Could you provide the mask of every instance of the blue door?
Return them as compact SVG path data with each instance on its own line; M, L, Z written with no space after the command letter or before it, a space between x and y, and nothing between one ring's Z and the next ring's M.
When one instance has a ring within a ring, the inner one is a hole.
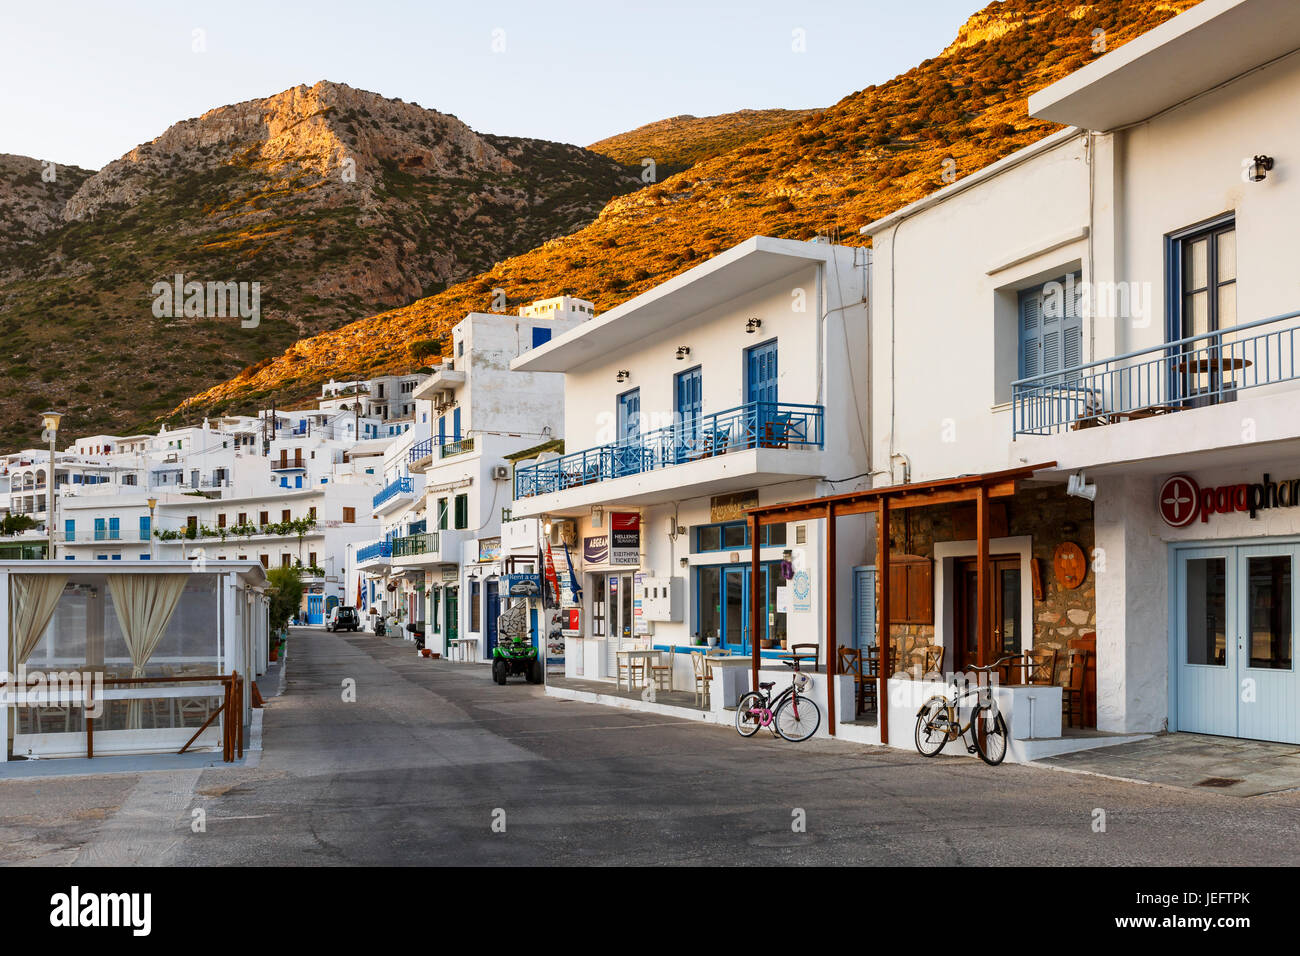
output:
M459 442L461 439L461 410L457 406L453 411L453 442Z
M722 579L722 633L727 648L739 651L747 651L749 634L749 567L728 567L723 570Z
M323 610L323 595L309 595L307 609L307 623L310 625L320 625L324 623Z
M438 422L438 444L440 447L446 444L446 417L444 415L439 417Z
M778 364L777 341L772 340L746 350L745 359L746 402L749 410L746 423L749 434L745 438L745 447L756 447L776 415L776 404L778 400Z
M612 469L615 476L634 474L641 471L640 422L640 402L639 389L633 389L618 396L618 404L616 445L613 455Z
M498 620L500 613L500 606L498 582L490 579L487 583L486 592L486 644L485 655L490 658L497 643L498 629Z
M675 397L677 425L677 438L675 450L675 459L678 463L693 458L698 453L701 427L700 417L702 413L702 369L698 366L675 375Z

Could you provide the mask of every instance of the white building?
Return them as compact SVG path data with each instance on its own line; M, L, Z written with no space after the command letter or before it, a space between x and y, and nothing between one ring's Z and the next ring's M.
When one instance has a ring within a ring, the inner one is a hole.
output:
M974 553L969 521L947 505L909 512L909 550L934 563L929 621L893 630L893 641L941 644L950 665L1031 649L1095 650L1096 727L1115 732L1188 731L1300 743L1300 683L1294 658L1295 576L1300 550L1299 398L1294 357L1300 307L1292 261L1298 249L1291 212L1300 206L1300 128L1279 118L1294 115L1300 94L1300 7L1288 0L1207 0L1030 98L1030 114L1070 127L863 229L873 239L873 460L897 484L1041 465L1032 479L992 505L986 647L970 614ZM1073 475L1086 497L1066 494Z
M489 660L496 640L496 621L502 609L502 575L539 572L537 521L507 521L511 497L509 460L520 452L556 438L564 430L563 382L558 374L511 371L511 361L585 321L594 313L591 303L566 297L522 307L517 316L471 312L451 331L451 354L414 393L421 437L395 446L387 500L376 499L376 510L389 509L396 518L385 521L385 538L360 549L361 567L370 579L369 590L381 613L397 613L401 622L422 624L428 649L470 660Z
M810 582L821 580L825 549L814 524L797 522L764 530L759 581L752 580L749 558L746 508L861 486L869 477L867 250L757 236L540 346L511 363L516 372L564 373L564 455L548 453L515 467L513 517L540 518L550 529L560 579L568 578L563 543L579 570L582 595L578 627L566 643L566 673L571 677L614 679L617 652L645 639L675 656L676 687L691 687L689 649L710 639L729 650L749 653L755 637L768 658L796 643L818 643L827 614ZM864 520L843 530L837 548L846 566L865 566L872 544ZM762 632L751 636L748 609L753 589L761 588ZM840 595L844 620L851 615L854 597L847 587ZM782 561L795 577L787 583Z

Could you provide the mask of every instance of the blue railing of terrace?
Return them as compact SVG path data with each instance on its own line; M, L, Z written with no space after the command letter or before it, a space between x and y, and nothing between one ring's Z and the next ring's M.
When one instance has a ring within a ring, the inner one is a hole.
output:
M1300 312L1293 312L1207 333L1199 334L1079 366L1061 372L1021 379L1013 383L1013 419L1015 436L1042 435L1145 418L1232 401L1244 390L1296 381L1300 339Z
M472 451L474 448L474 437L467 437L458 441L448 442L441 447L441 457L446 458Z
M372 507L377 507L399 494L410 494L413 489L413 480L407 476L396 479L373 497Z
M358 549L357 554L357 559L358 563L362 563L379 558L392 557L393 546L391 541L385 540L375 542Z
M414 444L411 448L408 455L408 462L413 463L432 456L435 445L433 438L428 438Z
M824 407L819 405L770 402L756 402L690 419L620 442L604 445L516 469L515 498L524 498L680 465L746 449L767 448L824 447Z

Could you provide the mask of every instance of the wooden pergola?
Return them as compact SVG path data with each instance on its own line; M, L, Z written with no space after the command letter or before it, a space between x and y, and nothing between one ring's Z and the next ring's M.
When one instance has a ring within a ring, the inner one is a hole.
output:
M751 550L751 581L760 581L759 530L762 526L802 520L819 519L826 520L826 560L825 589L828 732L835 735L835 677L837 672L836 621L837 582L836 521L839 517L874 513L877 517L876 579L878 592L876 638L881 648L877 702L881 743L888 743L888 664L890 649L890 570L889 521L892 511L946 504L974 503L976 515L977 611L979 665L986 665L985 653L991 634L991 575L989 567L989 501L1014 496L1021 480L1032 477L1037 471L1054 467L1055 461L1019 468L903 485L896 485L747 509ZM751 585L750 629L752 654L752 687L758 687L760 663L759 641L763 613L761 588Z

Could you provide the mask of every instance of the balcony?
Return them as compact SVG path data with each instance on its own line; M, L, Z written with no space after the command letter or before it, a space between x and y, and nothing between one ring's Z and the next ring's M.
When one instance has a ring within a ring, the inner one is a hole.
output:
M1050 435L1149 418L1236 401L1241 392L1297 380L1297 312L1188 337L1083 365L1061 372L1021 379L1013 383L1014 437Z
M374 496L372 502L373 507L377 509L400 496L410 496L413 492L413 479L406 475L395 480Z
M392 541L392 557L396 559L439 554L439 532L426 532L397 538Z
M460 440L446 443L441 448L440 457L443 459L470 452L474 450L474 440L471 436Z
M291 460L284 458L272 461L271 466L271 471L292 470L305 470L304 460L299 456Z
M422 471L430 462L434 454L435 443L433 439L429 438L416 443L410 449L408 455L408 463L413 471Z
M386 540L375 542L358 549L356 553L356 559L359 564L390 558L393 553L393 542Z
M559 458L521 467L516 469L515 498L520 499L673 467L751 449L822 449L824 442L824 411L823 406L772 402L753 402L728 410L691 419L631 439L565 455Z

